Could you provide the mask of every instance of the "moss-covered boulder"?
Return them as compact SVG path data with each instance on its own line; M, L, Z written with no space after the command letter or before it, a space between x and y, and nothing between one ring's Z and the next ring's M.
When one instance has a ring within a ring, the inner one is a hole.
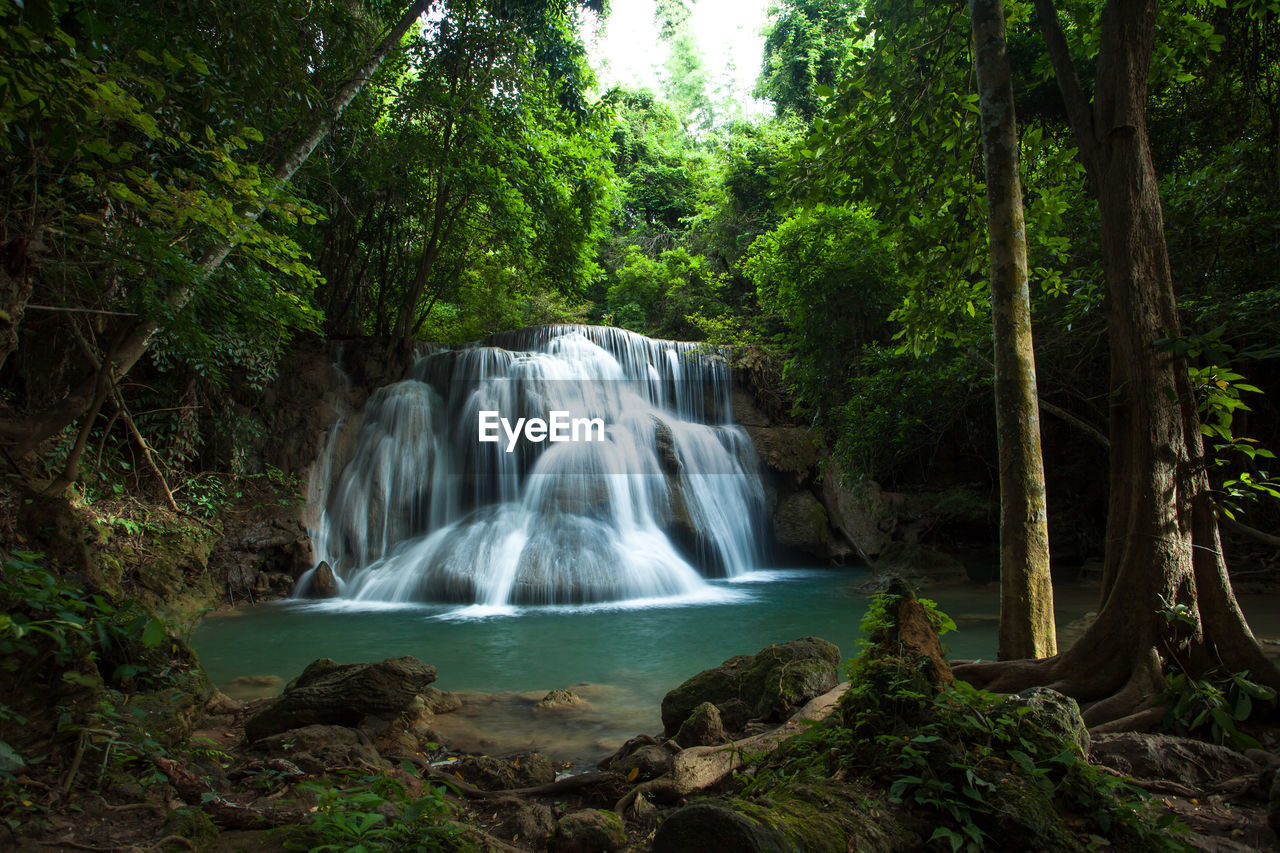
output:
M436 677L436 669L412 657L407 656L374 663L339 664L327 658L315 661L296 679L288 685L280 697L248 720L245 729L248 740L252 742L274 734L310 725L358 726L368 716L392 717L407 711Z
M807 701L832 689L838 682L840 652L836 646L820 638L806 637L766 647L755 655L741 655L728 659L719 666L699 673L668 693L662 701L662 720L667 736L674 736L693 710L706 701L716 706L735 699L745 702L755 718L778 723Z
M219 838L219 831L207 813L199 809L186 807L169 811L160 829L162 835L169 841L160 845L158 849L167 850L206 850Z
M556 853L600 853L621 849L626 843L626 834L621 818L613 812L594 809L584 809L564 816L558 822L555 833L549 840L548 849Z
M1037 756L1049 758L1069 748L1079 757L1084 758L1089 754L1090 736L1077 701L1047 687L1034 687L1005 698L1002 704L1018 717L1018 734L1022 742L1032 747L1032 752Z
M673 740L682 747L710 746L725 742L726 737L719 710L711 702L704 702L697 706L681 725Z
M701 853L708 850L731 850L746 853L785 853L796 849L814 853L856 851L860 853L880 853L921 849L921 837L907 828L886 804L856 786L841 782L826 780L780 787L756 797L726 797L687 806L667 816L652 842L655 853Z

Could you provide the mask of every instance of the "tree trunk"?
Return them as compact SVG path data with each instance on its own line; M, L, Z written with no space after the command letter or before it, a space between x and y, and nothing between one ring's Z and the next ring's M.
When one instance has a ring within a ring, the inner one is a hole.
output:
M1230 587L1211 500L1199 419L1185 360L1154 342L1180 333L1156 179L1145 123L1147 73L1155 38L1156 0L1109 0L1102 16L1102 35L1093 101L1084 97L1051 0L1036 0L1037 11L1080 151L1099 203L1111 361L1110 490L1102 598L1098 618L1072 648L1048 661L974 664L956 668L956 676L996 690L1013 690L1044 683L1080 699L1090 725L1124 717L1149 704L1162 685L1162 657L1199 676L1212 668L1247 670L1260 682L1280 689L1280 671L1267 659L1250 631ZM1197 618L1191 627L1168 622L1160 613L1166 602L1186 605Z
M999 454L1001 519L1000 534L1001 612L997 656L1001 659L1048 657L1056 652L1044 477L1032 336L1024 219L1019 174L1018 143L1012 86L1006 47L1003 0L970 0L989 218L990 278L994 339L996 425Z
M413 0L398 23L379 44L369 58L343 86L301 142L292 149L272 174L278 183L288 182L328 133L333 124L403 38L413 24L430 8L431 0ZM51 409L33 418L0 425L0 436L15 457L20 458L34 451L41 442L62 430L87 410L95 398L96 376L95 372L90 374ZM139 323L126 331L112 348L114 355L109 384L118 384L148 348L150 341L159 329L158 321L148 320ZM166 298L166 305L175 314L187 305L193 294L226 259L234 248L234 243L227 242L211 250L201 259L199 271L191 283L173 289ZM261 214L260 210L252 215L255 219Z

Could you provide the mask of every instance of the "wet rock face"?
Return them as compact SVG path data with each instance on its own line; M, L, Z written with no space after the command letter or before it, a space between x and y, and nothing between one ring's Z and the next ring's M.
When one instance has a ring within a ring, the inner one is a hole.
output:
M250 743L288 730L311 725L357 726L368 716L392 717L407 712L422 703L419 697L436 678L436 669L412 657L402 657L371 663L338 664L330 659L320 659L314 662L296 679L287 686L281 697L250 718L246 724L246 735Z
M310 593L313 598L326 599L337 597L339 593L339 585L332 568L327 561L322 561L317 568L311 579Z
M754 718L769 722L778 722L809 700L834 688L838 682L839 648L824 640L808 637L766 647L755 655L741 655L727 660L719 666L699 673L667 694L662 703L662 719L667 736L675 735L697 707L705 702L719 706L737 700L745 704Z

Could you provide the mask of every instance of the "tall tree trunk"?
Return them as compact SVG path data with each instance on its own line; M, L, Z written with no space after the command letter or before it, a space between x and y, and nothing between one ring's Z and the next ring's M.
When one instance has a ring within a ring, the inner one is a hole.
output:
M1162 712L1148 706L1162 685L1162 658L1199 674L1219 666L1233 672L1248 669L1256 680L1280 689L1280 670L1265 656L1250 631L1231 589L1212 508L1200 424L1185 359L1155 345L1157 339L1180 334L1157 183L1145 122L1148 71L1155 38L1156 0L1109 0L1104 11L1093 101L1084 96L1052 0L1036 0L1036 9L1083 162L1099 202L1111 363L1110 488L1102 599L1097 619L1071 649L1047 661L973 664L956 668L957 676L998 691L1045 683L1081 700L1089 724L1128 722L1135 712L1145 719ZM1170 624L1162 616L1163 602L1185 604L1196 617L1193 625Z
M989 220L990 278L994 341L996 427L999 451L1001 607L997 654L999 659L1042 658L1056 653L1045 488L1031 323L1025 228L1020 186L1017 132L1002 0L970 0Z
M305 136L287 155L272 174L278 183L288 182L328 133L333 124L403 38L413 24L430 8L432 0L413 0L399 21L382 40L369 58L346 82ZM33 451L43 441L59 432L88 410L95 398L96 376L95 372L90 374L51 409L27 420L0 425L0 436L15 457L20 458ZM112 348L111 385L119 383L147 349L159 326L154 319L138 323L124 333ZM226 259L234 248L234 243L227 242L209 251L200 261L200 270L191 284L174 288L166 298L166 305L174 314L186 306L195 291ZM253 218L262 214L260 209Z

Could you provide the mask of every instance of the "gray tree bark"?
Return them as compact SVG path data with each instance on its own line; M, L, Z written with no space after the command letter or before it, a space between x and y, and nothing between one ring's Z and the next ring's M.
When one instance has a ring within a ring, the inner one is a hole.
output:
M1056 653L1045 487L1031 322L1025 226L1019 172L1018 141L1002 0L970 0L989 222L990 280L994 339L995 397L1001 510L1000 537L1001 609L997 653L999 660L1046 657Z

